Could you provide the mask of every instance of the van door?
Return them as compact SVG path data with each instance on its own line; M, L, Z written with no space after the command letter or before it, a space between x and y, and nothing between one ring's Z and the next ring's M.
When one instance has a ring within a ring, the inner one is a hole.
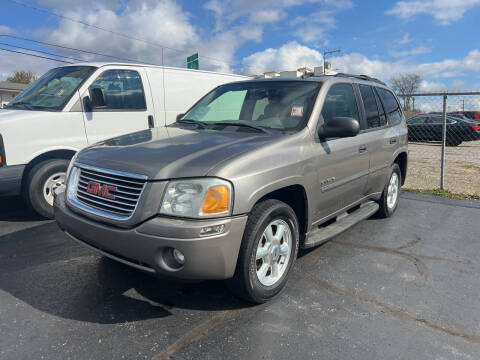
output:
M106 96L106 103L104 106L91 108L89 109L84 107L84 116L85 126L88 142L90 144L109 138L146 129L153 126L153 107L148 82L143 68L120 68L118 69L108 69L99 74L81 98L90 97L92 88L102 88Z
M316 219L321 220L331 214L349 205L363 197L367 181L369 162L369 154L366 144L366 137L363 133L353 137L324 140L320 141L314 145L317 159L318 182L316 192ZM335 117L351 117L360 121L359 108L352 84L348 83L337 83L332 85L328 91L322 108L320 125Z

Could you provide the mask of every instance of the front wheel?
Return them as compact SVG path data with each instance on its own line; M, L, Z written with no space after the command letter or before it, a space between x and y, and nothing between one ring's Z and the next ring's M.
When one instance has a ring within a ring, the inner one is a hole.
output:
M392 216L396 209L397 208L400 194L400 189L402 181L402 177L400 167L395 162L391 167L388 179L383 191L379 204L378 216L385 218Z
M230 289L238 296L250 302L257 303L263 303L271 299L283 289L287 281L289 273L297 257L299 241L299 227L297 217L291 207L281 201L272 199L261 202L254 207L249 217L244 234L234 277L228 282Z
M28 176L24 195L26 200L37 213L46 218L52 219L54 215L53 208L53 193L56 188L64 184L69 161L64 159L48 159L34 166L30 171Z

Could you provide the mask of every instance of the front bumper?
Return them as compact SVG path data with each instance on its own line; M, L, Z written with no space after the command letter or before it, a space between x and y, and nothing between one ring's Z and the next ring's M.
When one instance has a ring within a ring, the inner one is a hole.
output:
M0 167L0 196L11 196L20 194L23 174L26 165L14 165L12 166L6 166Z
M111 258L126 264L148 272L185 279L223 279L230 278L234 275L240 246L247 219L247 215L213 220L189 220L155 217L131 229L123 229L94 221L76 213L69 209L65 201L65 192L58 192L55 197L54 205L56 221L60 228L71 237ZM222 225L226 226L224 232L218 235L199 237L200 229L206 226ZM182 267L173 261L171 254L173 248L180 250L185 255L185 262Z

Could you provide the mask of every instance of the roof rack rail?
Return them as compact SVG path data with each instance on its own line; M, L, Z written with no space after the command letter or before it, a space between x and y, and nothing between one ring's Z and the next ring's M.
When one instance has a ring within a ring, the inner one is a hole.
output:
M386 86L386 84L380 80L366 75L359 75L343 73L338 73L332 76L339 77L351 77L364 80L371 81L378 83L382 85Z

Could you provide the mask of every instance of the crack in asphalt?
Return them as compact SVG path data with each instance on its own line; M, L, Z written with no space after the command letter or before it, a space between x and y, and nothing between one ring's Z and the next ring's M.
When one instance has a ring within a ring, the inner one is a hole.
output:
M336 294L352 298L369 304L381 309L397 318L414 322L428 328L453 336L461 338L466 341L476 344L480 344L480 336L463 332L453 328L444 327L438 324L436 324L426 319L420 317L415 314L389 304L383 303L375 299L352 292L351 291L339 288L324 281L318 279L302 271L295 269L294 271L301 277L327 290Z
M427 279L428 273L427 267L424 262L414 255L403 252L396 249L389 248L369 245L359 244L352 243L339 240L332 240L331 243L336 244L362 249L374 251L396 255L404 258L413 263L417 269L418 273ZM409 246L414 246L410 245L406 244Z
M247 309L246 307L242 309L238 309L225 311L204 322L187 333L165 349L162 353L153 357L152 360L167 360L178 351L184 347L194 342L202 339L208 333L213 329L231 319Z

